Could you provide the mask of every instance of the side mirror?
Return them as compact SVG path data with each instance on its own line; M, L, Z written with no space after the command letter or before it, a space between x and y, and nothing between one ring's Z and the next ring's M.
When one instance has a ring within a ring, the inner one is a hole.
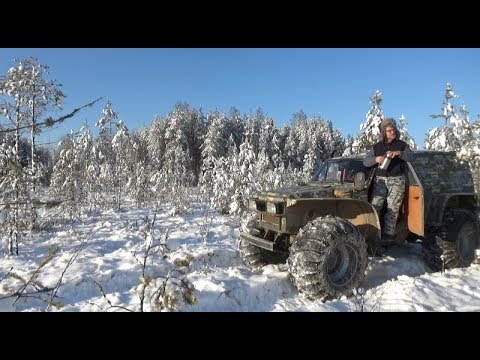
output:
M359 191L364 189L365 185L365 175L363 171L359 171L355 173L354 178L354 190Z

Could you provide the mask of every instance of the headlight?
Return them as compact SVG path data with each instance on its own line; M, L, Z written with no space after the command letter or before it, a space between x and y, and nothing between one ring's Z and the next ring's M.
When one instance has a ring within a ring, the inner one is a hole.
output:
M249 208L251 211L255 211L257 210L256 203L254 200L249 200Z
M276 203L268 202L267 205L267 212L269 213L276 214L277 210L276 212Z

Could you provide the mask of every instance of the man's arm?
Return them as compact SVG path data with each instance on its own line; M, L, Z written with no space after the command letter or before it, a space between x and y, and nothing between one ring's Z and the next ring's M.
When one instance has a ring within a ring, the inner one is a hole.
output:
M367 152L367 153L364 159L363 160L363 165L366 167L371 167L375 165L377 163L376 160L373 147Z
M400 159L404 160L405 161L412 162L414 159L414 154L410 147L407 145L403 151L400 151L400 156L399 154Z

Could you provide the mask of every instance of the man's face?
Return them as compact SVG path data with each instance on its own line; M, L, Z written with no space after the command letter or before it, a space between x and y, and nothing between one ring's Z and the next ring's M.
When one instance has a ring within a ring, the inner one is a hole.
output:
M396 133L394 128L389 126L389 127L386 128L386 134L387 142L391 142L396 137Z

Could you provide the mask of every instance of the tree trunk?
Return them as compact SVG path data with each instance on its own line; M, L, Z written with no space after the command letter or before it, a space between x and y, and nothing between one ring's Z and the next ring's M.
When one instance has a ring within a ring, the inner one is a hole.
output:
M32 117L31 138L31 161L32 183L32 189L35 193L36 187L36 176L35 155L35 130L36 125L35 112L35 85L34 87L34 92L32 100Z

